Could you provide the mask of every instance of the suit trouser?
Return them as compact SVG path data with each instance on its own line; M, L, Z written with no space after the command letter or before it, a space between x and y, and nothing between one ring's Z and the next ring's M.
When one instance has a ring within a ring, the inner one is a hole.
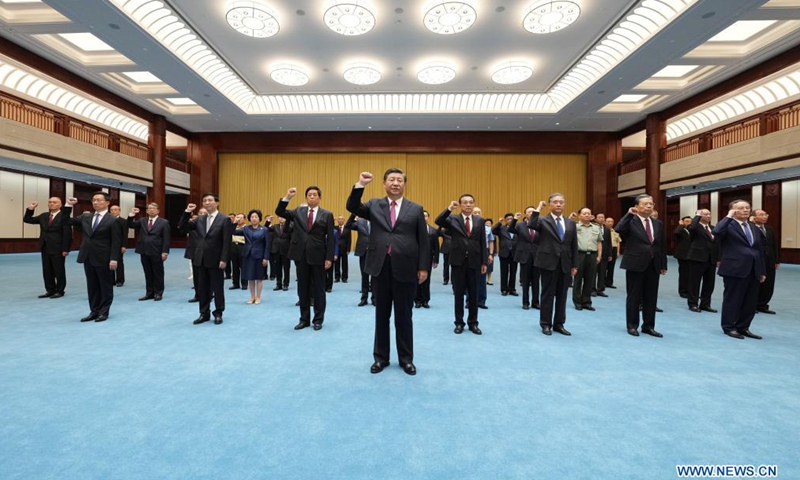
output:
M606 271L605 283L606 287L610 287L614 285L614 276L618 251L617 247L612 247L611 261L609 261L607 266Z
M162 295L164 290L164 263L162 260L161 255L148 255L142 254L140 257L144 273L146 285L146 295Z
M204 318L208 319L212 313L215 317L221 317L225 309L224 282L224 270L216 267L195 266L194 278L197 279L197 288L196 292L199 303L200 316ZM211 312L210 308L212 291L214 298L215 311Z
M323 324L326 306L326 294L325 290L326 278L326 271L323 265L309 265L304 259L295 261L298 283L298 289L300 304L300 322L311 323L311 299L313 296L314 302L314 311L313 324Z
M111 282L113 286L117 283L125 284L125 272L124 257L124 253L120 252L120 254L117 263L117 269L112 271L111 272Z
M747 277L743 278L731 277L723 276L724 291L723 292L723 300L721 312L721 326L724 332L737 331L742 332L748 330L755 315L758 301L759 291L759 283L753 270Z
M516 291L516 283L517 263L513 261L513 257L510 256L506 258L500 257L501 283L501 292L507 292Z
M570 272L564 273L560 270L551 271L549 270L539 269L541 275L542 291L540 309L540 326L545 327L563 326L566 318L566 304L571 276Z
M449 254L443 254L443 264L442 262L443 270L443 281L445 282L449 282L450 280L450 271L449 258Z
M342 253L337 259L334 266L335 270L335 279L340 280L347 281L349 276L348 259L348 253Z
M375 315L375 334L373 355L375 361L389 362L390 353L390 320L393 306L395 315L396 346L398 355L398 359L401 365L413 363L413 305L414 297L417 287L417 282L402 282L397 280L392 273L391 256L387 254L380 275L372 278L376 304Z
M609 263L608 258L609 256L607 252L602 252L601 261L597 264L596 273L596 282L593 286L593 291L600 292L604 292L606 287L606 283L607 271Z
M334 270L333 265L330 269L326 270L325 271L325 287L326 291L331 291L333 287L334 279Z
M366 261L366 254L357 257L359 258L359 264L361 275L361 300L366 301L368 297L371 290L371 276L365 273ZM374 302L374 292L372 296Z
M272 254L273 268L273 273L275 274L276 286L281 286L287 288L290 282L290 270L291 262L287 255L283 255L278 252Z
M241 269L242 261L240 253L241 246L238 244L232 242L230 245L230 254L231 274L232 282L233 286L237 287L241 287L242 284L241 279Z
M655 326L655 321L660 272L656 269L652 260L648 264L647 268L642 272L635 272L630 270L626 270L626 286L627 290L626 309L626 321L628 329L638 329L640 318L640 304L642 309L642 330L652 330Z
M679 272L678 285L679 295L685 296L689 294L690 284L691 268L689 260L684 260L678 259Z
M414 299L415 303L423 304L430 302L430 286L432 269L427 270L428 275L424 283L419 284L416 290L416 294Z
M470 268L465 265L458 266L452 265L452 273L451 277L453 285L454 294L454 303L455 325L464 326L464 309L465 293L468 293L468 315L467 324L471 327L478 325L478 283L481 272L477 269ZM485 276L483 276L484 282L485 285Z
M716 265L708 262L688 261L689 277L688 303L689 307L711 308L711 297L715 288ZM702 284L702 292L701 289L701 282Z
M114 294L113 290L114 284L112 280L112 271L107 264L97 267L92 266L89 261L85 261L84 267L87 283L88 300L92 314L103 315L108 315L113 299Z
M573 293L572 297L574 304L582 306L591 306L592 302L591 297L591 291L595 284L597 265L597 252L589 251L580 251L578 254L578 263L577 272L573 279Z
M540 273L539 269L533 266L533 254L529 258L528 262L520 263L520 284L522 292L522 305L540 305L540 290L539 286L540 278ZM528 295L532 292L532 297Z
M769 309L769 303L773 295L774 291L776 272L774 265L766 265L766 278L764 282L760 284L759 291L759 295L757 308L763 310Z
M55 254L48 254L42 251L41 254L43 278L46 292L51 294L58 293L64 293L66 284L65 262L65 258L61 253Z

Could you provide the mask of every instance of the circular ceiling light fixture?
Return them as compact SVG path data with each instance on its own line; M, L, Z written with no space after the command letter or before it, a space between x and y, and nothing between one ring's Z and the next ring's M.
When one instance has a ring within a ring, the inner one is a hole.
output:
M492 75L492 80L496 83L506 85L521 83L531 77L533 69L530 65L525 62L519 61L511 61L499 65L494 71Z
M271 8L264 4L253 0L237 0L229 3L226 19L231 28L244 35L255 38L267 38L275 35L279 32L280 26L276 14Z
M474 24L477 18L477 14L476 10L469 2L459 1L452 1L448 2L437 2L428 8L424 16L423 22L426 28L432 32L437 34L448 35L462 32Z
M345 0L343 1L334 1L328 9L324 12L323 20L326 26L333 31L342 35L349 36L355 36L365 34L374 28L376 20L374 14L370 5L365 2L358 0Z
M531 33L540 34L545 34L555 32L563 29L575 22L580 15L581 11L579 5L573 1L565 0L544 0L532 4L528 9L523 21L523 27Z
M291 64L278 64L273 67L270 73L272 80L280 84L293 87L302 86L308 83L309 77L307 73L299 66Z
M456 74L456 71L453 65L445 62L432 62L427 64L426 64L418 71L417 78L420 82L431 85L438 85L446 83L454 79Z
M374 64L364 62L360 62L347 65L344 70L343 75L346 81L352 84L359 85L370 85L376 83L381 80L382 76L380 69Z

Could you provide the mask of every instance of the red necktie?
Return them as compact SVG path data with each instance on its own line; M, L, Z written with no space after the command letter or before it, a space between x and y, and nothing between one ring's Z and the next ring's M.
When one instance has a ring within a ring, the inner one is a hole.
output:
M645 219L645 229L650 243L652 244L653 242L653 236L650 224L650 219L648 218L649 219Z
M471 227L470 216L467 216L465 219L465 225L467 236L468 238L471 234Z
M308 216L307 225L309 231L312 228L314 220L313 211L313 209L309 209Z
M51 214L49 218L48 225L52 225L52 224L54 220L55 214Z
M710 225L706 225L705 228L707 234L712 241L714 240L714 238L709 226Z
M535 236L534 231L535 233L534 229L529 229L529 233L531 241L532 240L534 240L534 234Z
M390 205L390 221L393 229L396 222L396 205L397 205L396 201L392 201ZM388 247L388 249L387 253L391 254L392 249L391 246L391 242Z
M149 222L148 227L148 231L151 231L153 227L153 219L150 219Z

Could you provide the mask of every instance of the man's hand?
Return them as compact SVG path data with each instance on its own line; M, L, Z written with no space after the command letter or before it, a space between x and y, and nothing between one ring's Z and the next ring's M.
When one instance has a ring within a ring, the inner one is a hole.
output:
M117 265L118 265L117 261L110 261L109 266L110 270L114 271L117 269Z
M135 207L131 209L129 217L130 216L134 216L140 213L140 209Z
M665 269L661 269L660 272L661 275L663 276L667 274L667 270Z
M775 264L775 270L778 270L780 266L780 264Z
M32 211L35 210L38 205L38 202L31 202L27 208Z
M224 261L220 261L218 266L220 270L224 270L226 268L227 264L228 263Z
M481 274L486 274L488 268L487 265L482 265L481 268Z
M635 207L630 207L628 211L629 214L634 215L638 213Z
M452 212L454 210L459 207L459 203L457 201L453 200L452 202L451 200L449 207L448 205L447 209Z
M292 187L287 190L286 198L287 200L291 200L297 193L297 189L296 187Z
M62 256L65 257L67 257L69 255L69 251L64 251L63 253L62 251Z
M522 217L522 213L520 212L516 212L518 213L515 213L513 218L516 220L518 220Z
M192 212L197 208L196 204L193 203L189 203L185 211L188 212Z
M267 266L268 262L266 259L262 259L262 266L265 267Z
M168 257L168 255L167 253L163 253L162 252L161 257L162 262L166 261Z
M578 219L578 216L576 212L571 212L568 217L569 219L576 220Z
M77 198L73 197L69 197L67 200L67 205L72 206L73 206L78 203L78 202Z
M695 216L701 216L701 212L699 209L697 212L696 210Z
M438 263L434 262L433 264L432 262L432 268L435 269L438 267Z
M371 183L374 178L372 174L369 172L362 172L359 179L357 183L362 187L364 187Z
M577 276L578 269L576 268L572 268L570 271L570 275L574 277L576 274Z
M272 223L273 217L272 215L268 215L266 218L266 223L270 223L270 224Z
M763 283L766 279L766 276L765 275L761 275L759 278L759 283Z
M332 262L328 260L326 260L324 266L325 264L325 270L329 270L331 268L332 264Z
M126 251L126 247L121 247L121 253L123 253L123 255Z
M601 263L602 259L602 256L600 255L598 255L596 259L596 263L598 264Z
M537 212L540 212L542 208L544 208L547 204L544 200L540 201L536 209L533 209Z
M334 262L338 261L338 256L335 255L334 258Z
M418 270L418 283L421 284L425 282L428 276L428 272L425 270Z
M733 218L734 214L735 214L736 210L730 209L726 217Z

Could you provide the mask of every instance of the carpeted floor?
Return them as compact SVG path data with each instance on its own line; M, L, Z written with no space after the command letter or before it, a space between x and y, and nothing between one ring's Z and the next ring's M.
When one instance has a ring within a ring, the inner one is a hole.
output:
M117 290L109 321L101 324L77 322L88 311L82 267L69 256L67 296L60 299L36 299L43 291L38 255L0 255L0 277L3 287L0 327L0 478L33 480L62 479L309 479L677 479L675 464L734 464L777 465L780 478L800 478L800 375L800 295L800 268L786 264L779 272L773 307L778 316L758 315L751 329L765 340L736 340L721 334L718 314L690 313L676 291L676 264L662 280L657 327L664 339L626 335L624 315L624 272L617 271L618 290L609 290L610 298L595 298L596 312L568 310L567 327L574 335L543 337L538 327L538 310L522 311L520 297L501 297L498 284L489 288L488 310L479 311L483 336L453 334L453 297L435 270L431 308L415 310L416 378L405 375L395 361L380 375L370 375L374 309L357 306L360 284L356 261L351 261L351 282L334 285L323 330L292 330L298 318L294 281L288 292L274 292L267 282L262 305L246 305L247 292L225 290L228 303L223 326L190 324L197 315L183 253L175 250L168 261L167 288L163 302L137 302L145 288L137 254L126 253L127 283ZM719 281L713 304L719 309L723 290Z

